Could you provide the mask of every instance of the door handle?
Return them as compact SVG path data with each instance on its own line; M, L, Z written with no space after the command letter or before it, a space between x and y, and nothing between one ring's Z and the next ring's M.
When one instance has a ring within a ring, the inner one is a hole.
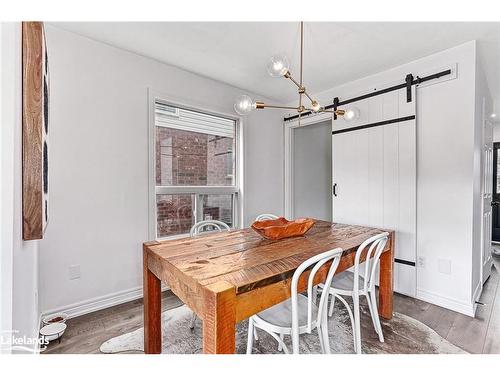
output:
M332 187L333 196L337 197L337 193L336 191L337 185L335 182Z

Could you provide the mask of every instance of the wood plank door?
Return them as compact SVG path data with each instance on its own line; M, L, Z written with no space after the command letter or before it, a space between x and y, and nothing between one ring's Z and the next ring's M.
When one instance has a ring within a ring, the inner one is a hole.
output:
M333 207L333 222L363 225L395 230L396 234L394 275L395 291L411 296L416 295L416 167L416 91L413 85L411 102L407 102L406 90L402 89L352 103L361 112L358 120L349 123L341 118L333 121L332 161L334 190ZM383 124L371 127L355 128L383 122ZM391 122L403 118L407 120Z

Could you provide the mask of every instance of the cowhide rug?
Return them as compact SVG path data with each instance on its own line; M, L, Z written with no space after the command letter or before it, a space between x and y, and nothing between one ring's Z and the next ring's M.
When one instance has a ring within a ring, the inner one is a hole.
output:
M394 317L389 321L381 320L385 343L380 343L372 325L367 306L361 305L362 324L362 353L397 354L430 354L434 353L462 354L466 353L440 336L433 330L419 321L399 313L394 313ZM184 305L162 313L163 348L162 352L170 354L191 354L202 353L202 322L197 318L194 330L189 329L189 324L191 317L191 310ZM351 324L345 309L338 308L333 317L329 319L329 326L330 344L332 353L354 353ZM143 327L134 331L109 339L100 346L101 353L143 352ZM259 341L254 342L253 353L260 354L282 353L277 350L278 344L270 335L263 331L258 330ZM310 334L300 335L300 353L321 353L319 339L315 330ZM247 338L247 321L237 324L236 345L236 353L245 353ZM285 337L285 342L291 350L291 338Z

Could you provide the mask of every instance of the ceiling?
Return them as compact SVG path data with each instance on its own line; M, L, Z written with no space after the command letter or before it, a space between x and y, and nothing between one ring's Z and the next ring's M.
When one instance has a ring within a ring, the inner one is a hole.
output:
M296 99L296 93L286 80L271 78L266 71L267 62L270 56L277 53L285 53L291 61L291 73L297 75L299 58L299 23L277 22L239 22L235 23L213 22L71 22L58 22L53 25L108 44L128 50L267 97L283 103ZM486 73L491 91L497 103L500 104L500 23L460 23L372 22L320 22L305 24L304 80L310 93L319 92L338 85L391 68L474 39L478 41L479 55Z

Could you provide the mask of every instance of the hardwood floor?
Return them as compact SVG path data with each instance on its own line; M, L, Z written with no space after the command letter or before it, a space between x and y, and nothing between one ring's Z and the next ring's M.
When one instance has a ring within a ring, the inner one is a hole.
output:
M485 284L480 300L485 305L478 305L475 319L438 306L398 294L394 301L395 311L405 314L418 320L435 330L438 334L452 343L470 353L500 354L500 257L494 257L494 264L491 275Z
M51 342L42 354L85 354L100 353L99 348L102 343L111 338L137 329L143 327L143 306L142 299L138 299L133 301L98 311L71 319L67 322L68 327L60 343L56 341ZM183 303L174 295L169 291L162 293L162 311L180 306Z
M444 338L470 353L500 353L500 257L494 257L494 266L489 280L485 283L483 292L480 300L485 305L478 305L476 317L472 318L431 304L398 294L394 295L394 310L414 318L420 321L433 329ZM69 320L67 330L60 343L56 342L50 343L44 354L81 353L99 353L99 347L105 341L111 338L134 330L141 327L143 323L143 312L142 299L134 301L92 313ZM162 311L179 306L183 303L174 295L168 291L162 294Z

